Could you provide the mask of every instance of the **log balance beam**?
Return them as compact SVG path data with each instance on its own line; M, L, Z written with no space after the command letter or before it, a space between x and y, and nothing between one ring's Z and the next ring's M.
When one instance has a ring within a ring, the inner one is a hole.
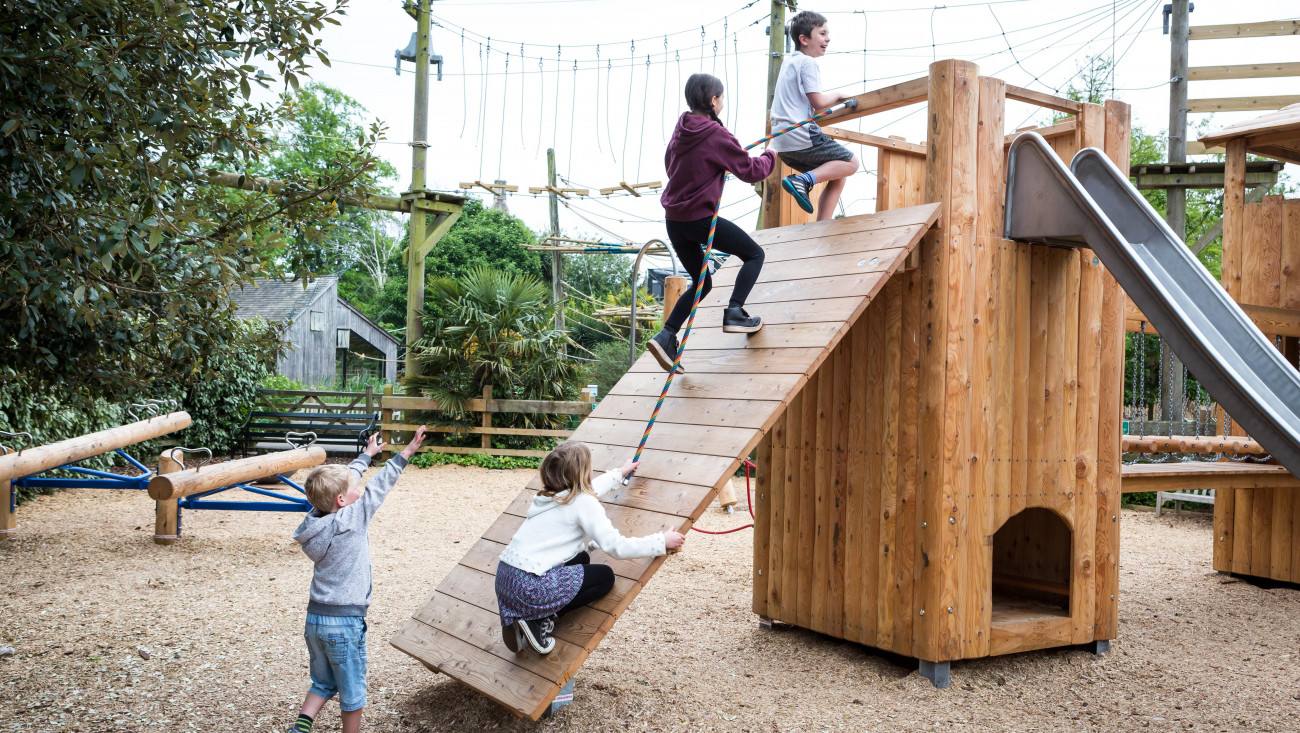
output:
M168 414L43 446L28 448L21 451L0 456L0 483L56 468L187 428L191 423L191 415L182 411Z
M158 475L149 482L148 493L156 502L176 501L187 496L217 489L225 488L266 476L288 473L304 468L323 464L327 455L322 447L312 446L245 458Z
M1240 455L1264 455L1270 453L1256 441L1249 438L1234 436L1219 437L1171 436L1142 436L1124 435L1122 442L1122 453L1159 453L1163 452L1212 454L1221 453Z

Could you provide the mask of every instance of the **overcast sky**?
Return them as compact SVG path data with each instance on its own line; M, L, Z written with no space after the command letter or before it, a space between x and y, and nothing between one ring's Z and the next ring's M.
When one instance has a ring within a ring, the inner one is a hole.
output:
M664 180L663 150L676 118L682 112L681 85L690 74L703 69L723 79L728 90L724 121L744 144L763 135L768 0L666 0L637 3L606 0L441 0L434 2L433 52L444 57L442 80L431 82L429 186L452 191L463 181L503 179L521 189L546 183L546 147L555 147L560 176L593 189L619 183ZM1164 131L1168 118L1169 43L1161 28L1163 0L952 0L940 6L909 0L861 3L838 1L799 5L826 14L830 21L831 51L819 61L825 87L858 93L923 75L933 59L958 58L976 61L982 73L1037 90L1062 94L1088 56L1116 58L1115 96L1133 105L1135 126ZM393 51L406 45L416 25L396 0L352 0L340 27L328 26L324 38L333 68L316 67L314 78L350 94L387 125L387 141L378 151L400 171L394 190L409 188L414 76L409 62L395 75ZM569 210L561 206L561 226L567 233L614 240L597 226L637 242L664 235L661 209L655 196L576 199ZM1298 60L1300 37L1192 41L1191 66ZM1297 18L1296 0L1198 1L1192 26ZM1191 98L1300 93L1300 78L1199 82L1190 84ZM919 141L924 135L922 104L848 123L847 127ZM849 215L875 211L875 150L858 147L864 170L850 180L841 202ZM759 200L750 186L732 181L724 194L724 215L752 229ZM545 198L520 195L509 198L510 209L536 231L550 228ZM1050 113L1010 102L1005 120L1009 130L1047 120ZM1224 113L1214 116L1214 127L1247 118L1257 113ZM1206 116L1191 115L1193 126Z

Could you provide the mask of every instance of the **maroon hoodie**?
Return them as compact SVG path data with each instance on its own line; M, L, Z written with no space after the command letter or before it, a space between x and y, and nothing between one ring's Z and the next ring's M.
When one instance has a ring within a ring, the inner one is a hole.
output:
M775 151L767 150L757 157L751 157L724 126L706 116L684 113L679 119L665 154L665 164L668 180L660 196L667 220L682 222L711 217L717 207L723 188L723 174L728 171L744 182L755 183L766 178L772 172L776 159Z

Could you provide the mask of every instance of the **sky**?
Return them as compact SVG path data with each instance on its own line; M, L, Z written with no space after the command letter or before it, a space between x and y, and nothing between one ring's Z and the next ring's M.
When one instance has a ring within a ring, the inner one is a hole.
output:
M435 0L432 52L443 56L442 79L430 81L429 187L455 192L462 182L503 180L521 189L507 200L510 210L538 232L550 228L546 198L527 195L527 187L546 185L546 149L554 147L562 185L596 188L664 180L663 152L675 120L684 109L680 89L691 72L708 71L723 80L727 90L723 120L744 145L764 135L768 0L660 0L638 3L604 0ZM1133 105L1133 125L1160 132L1168 127L1169 42L1162 32L1162 0L953 0L939 4L908 0L856 3L840 0L798 5L827 15L831 34L829 53L818 61L826 89L856 94L925 75L933 59L956 58L976 61L982 74L1062 97L1087 57L1115 58L1114 97ZM328 26L322 37L333 66L314 68L313 78L350 94L388 128L377 152L401 172L393 190L406 190L410 183L414 74L410 61L394 73L394 51L407 45L416 26L397 0L351 0L339 26ZM661 208L654 192L638 198L628 195L579 197L560 209L561 231L580 238L641 242L665 235ZM1295 61L1300 55L1300 37L1191 41L1190 66ZM1199 0L1191 17L1192 26L1288 19L1300 16L1295 0ZM1189 83L1190 98L1300 93L1300 77ZM846 123L847 128L920 141L924 135L923 104ZM863 161L862 171L850 179L841 200L843 214L861 214L875 211L875 149L850 145ZM752 187L733 181L725 189L722 215L752 229L759 200ZM1009 101L1006 117L1007 131L1050 120L1051 112ZM1217 128L1258 114L1218 113L1208 124ZM1206 124L1207 115L1192 114L1190 125Z

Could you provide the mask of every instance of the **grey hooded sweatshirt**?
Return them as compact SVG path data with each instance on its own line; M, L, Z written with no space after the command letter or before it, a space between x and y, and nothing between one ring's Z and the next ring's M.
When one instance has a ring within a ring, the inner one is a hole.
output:
M304 553L315 563L307 613L329 616L365 616L371 600L372 573L369 549L368 526L374 514L398 480L408 461L400 454L388 459L383 469L368 482L365 490L357 501L332 513L326 514L313 507L293 534L293 539L301 545ZM347 467L356 474L358 482L370 463L370 457L363 453Z

